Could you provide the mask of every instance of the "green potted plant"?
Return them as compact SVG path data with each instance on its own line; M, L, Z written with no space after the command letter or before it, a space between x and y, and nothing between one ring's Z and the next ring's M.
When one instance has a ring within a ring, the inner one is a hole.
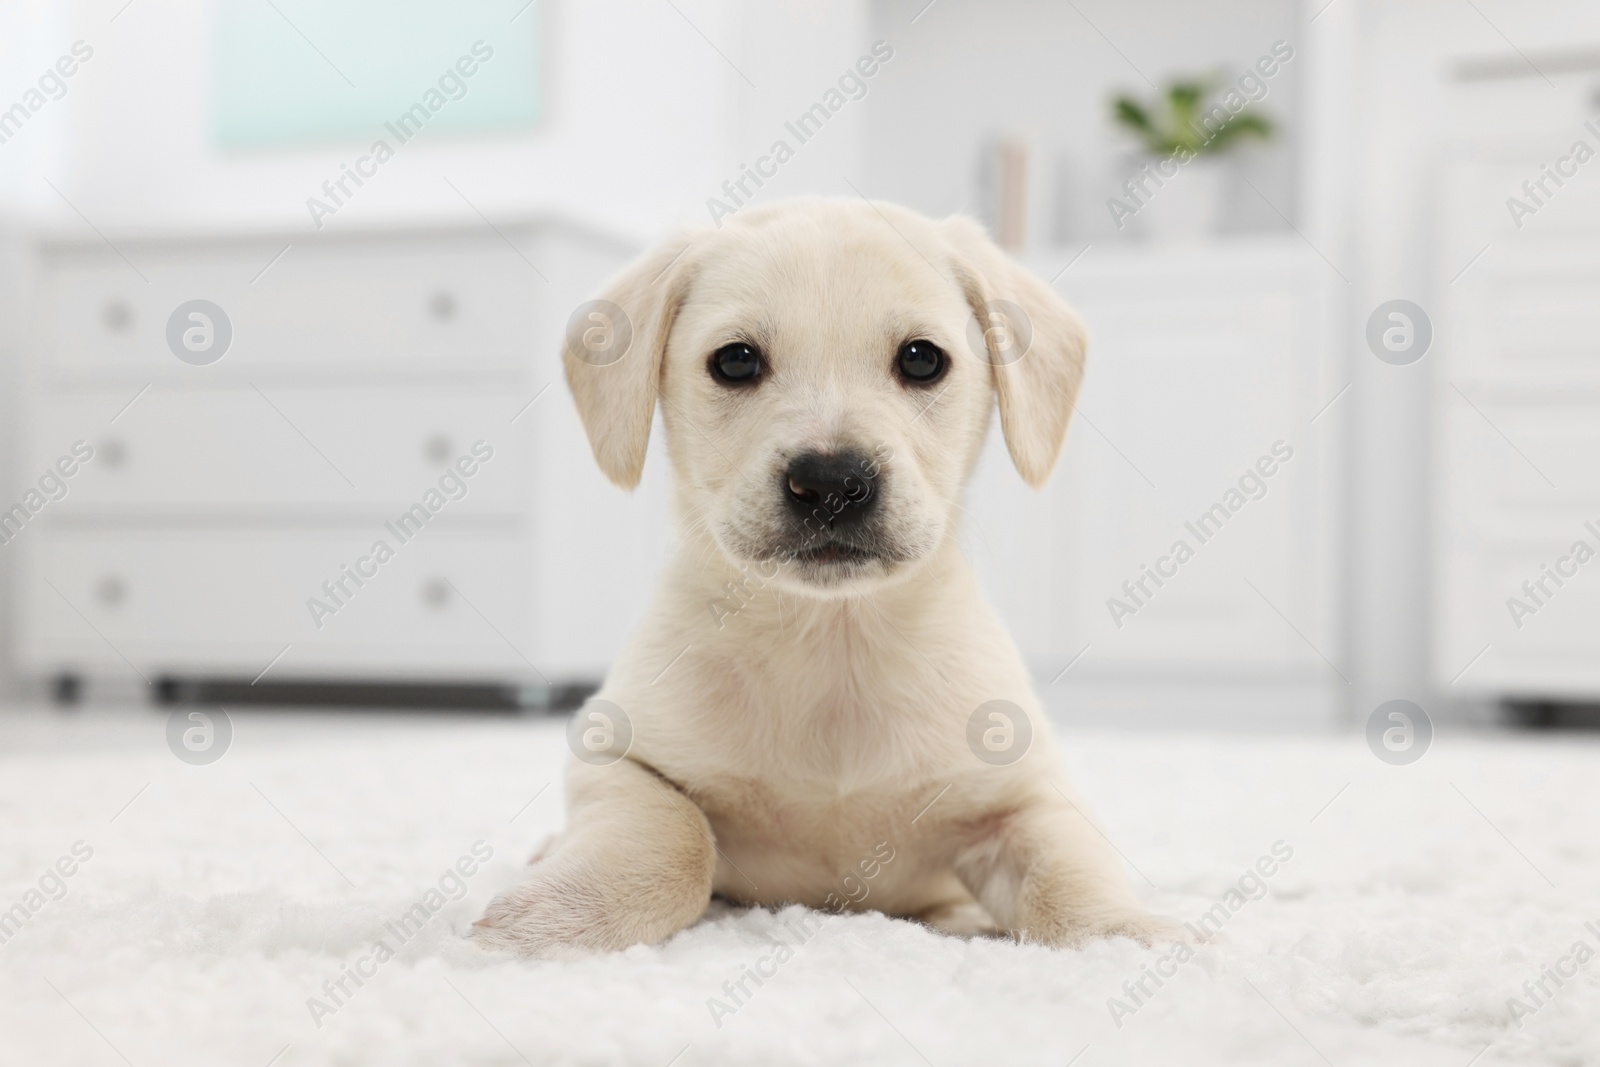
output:
M1161 239L1196 240L1215 231L1231 173L1223 160L1247 140L1267 141L1276 131L1269 118L1252 109L1236 88L1219 98L1216 94L1224 83L1218 78L1188 78L1175 79L1153 100L1146 102L1124 93L1112 100L1112 117L1117 126L1134 136L1140 147L1129 171L1135 183L1110 203L1112 217L1120 229L1135 214L1143 231Z

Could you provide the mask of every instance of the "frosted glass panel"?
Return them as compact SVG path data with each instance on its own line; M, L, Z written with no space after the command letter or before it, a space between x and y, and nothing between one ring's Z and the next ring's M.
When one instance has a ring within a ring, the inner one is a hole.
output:
M236 149L333 140L406 139L425 129L426 134L507 131L529 128L537 121L541 107L538 53L539 4L521 0L274 0L229 0L217 5L214 64L216 141L224 148Z

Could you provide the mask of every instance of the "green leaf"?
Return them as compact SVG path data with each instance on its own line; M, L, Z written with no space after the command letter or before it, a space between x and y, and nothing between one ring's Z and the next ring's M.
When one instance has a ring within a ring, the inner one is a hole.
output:
M1115 100L1113 111L1114 118L1123 125L1133 131L1150 151L1158 154L1162 152L1163 137L1154 125L1147 111L1137 101L1125 96Z
M1272 124L1262 116L1245 112L1241 112L1220 127L1205 146L1205 151L1212 154L1219 152L1240 137L1251 136L1261 140L1270 139L1273 131Z
M1153 132L1153 126L1148 113L1138 102L1127 96L1121 96L1114 101L1114 114L1118 121L1132 129L1141 133Z
M1209 113L1208 99L1227 82L1222 76L1181 77L1170 82L1149 107L1131 95L1123 94L1113 99L1112 114L1114 121L1134 134L1148 151L1165 157L1185 149L1194 153L1216 154L1244 136L1266 141L1275 133L1273 123L1265 117L1247 110L1231 116L1210 131L1203 120Z

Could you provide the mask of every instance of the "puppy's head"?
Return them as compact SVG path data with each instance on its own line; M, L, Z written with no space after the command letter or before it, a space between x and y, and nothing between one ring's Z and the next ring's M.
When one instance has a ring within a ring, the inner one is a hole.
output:
M1086 339L1079 319L1045 284L1007 259L972 221L933 221L893 205L807 199L744 211L720 228L691 232L645 255L622 275L588 314L595 328L570 330L564 358L568 378L598 463L612 481L629 489L640 479L653 412L660 401L686 529L706 534L734 563L751 565L789 588L824 596L850 595L911 572L946 541L968 473L982 445L996 396L1011 458L1030 485L1044 483L1059 453L1082 372Z

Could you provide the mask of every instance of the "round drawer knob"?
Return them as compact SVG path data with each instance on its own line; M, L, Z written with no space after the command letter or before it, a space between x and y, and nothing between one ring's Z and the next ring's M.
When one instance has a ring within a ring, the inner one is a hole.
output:
M108 607L115 607L123 603L127 595L126 586L120 578L114 575L108 575L99 579L94 590L95 599L101 604Z
M101 316L102 322L106 329L114 333L126 333L133 324L134 314L132 307L125 301L119 299L109 301L103 306Z
M421 591L421 597L425 605L434 610L441 610L449 603L452 593L449 583L444 578L433 578L423 584Z
M439 291L432 296L429 302L429 309L434 318L440 321L450 321L456 316L458 308L455 297L447 291Z
M436 434L429 438L424 445L424 454L429 461L440 464L448 463L454 451L450 439L442 434Z
M102 443L97 454L103 464L108 467L117 468L123 466L127 459L127 448L121 440L113 438Z

